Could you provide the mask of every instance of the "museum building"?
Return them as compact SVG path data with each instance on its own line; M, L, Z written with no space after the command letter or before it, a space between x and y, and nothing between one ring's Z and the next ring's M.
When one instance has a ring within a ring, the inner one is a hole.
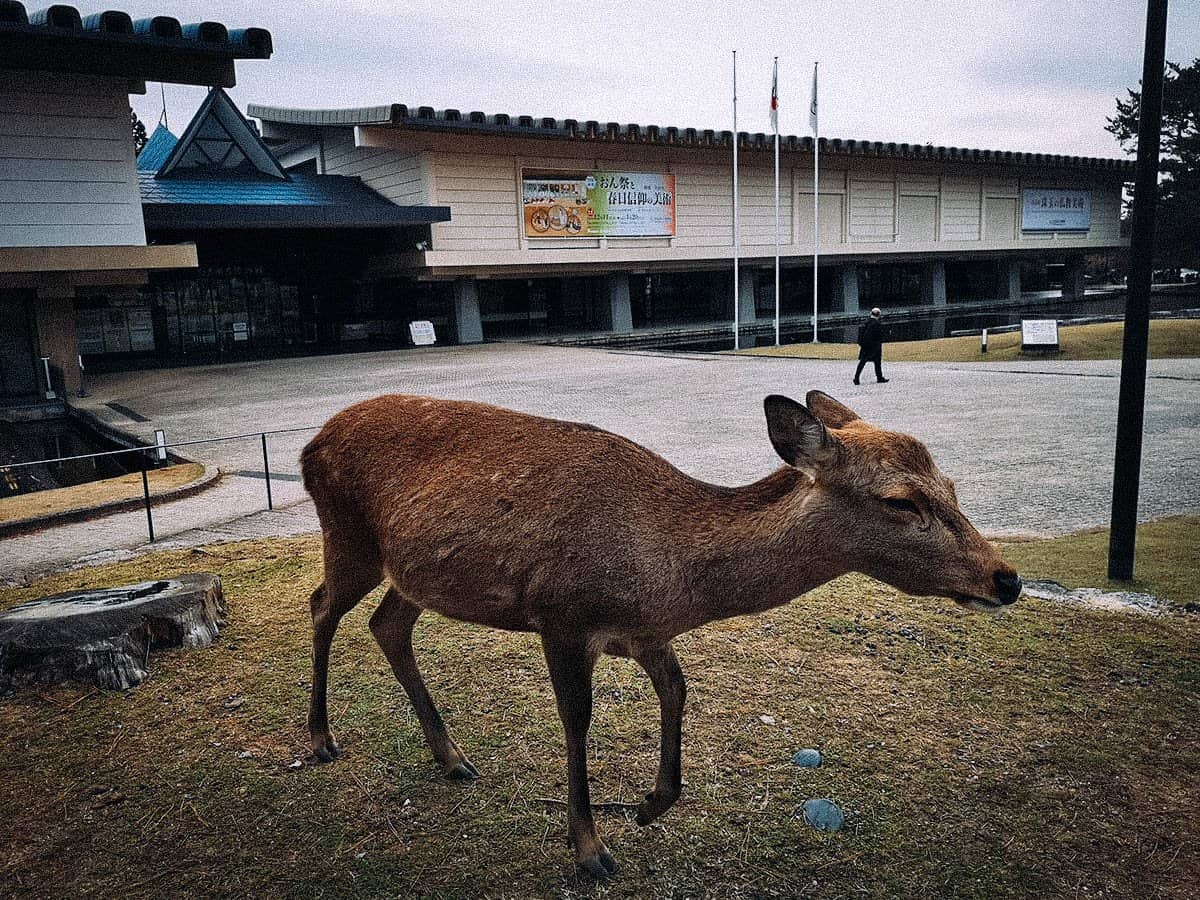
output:
M448 207L450 219L432 224L429 240L375 260L374 273L394 276L397 292L432 284L460 343L495 337L596 331L608 333L676 323L729 322L733 316L731 132L441 110L397 104L354 109L290 109L251 104L247 114L260 120L262 136L285 167L356 176L394 203ZM1133 170L1126 160L821 138L819 192L820 310L848 314L872 306L946 306L965 301L1019 302L1023 267L1061 265L1063 297L1082 297L1084 256L1127 246L1120 234L1121 193ZM739 133L740 250L743 266L737 292L740 320L747 331L766 330L774 310L774 189L772 136ZM792 136L781 138L781 304L785 320L810 321L814 204L812 139Z
M83 18L74 7L59 5L31 13L14 0L0 0L0 405L58 398L79 390L81 381L75 305L96 294L129 294L155 271L195 268L197 248L189 242L151 244L147 240L136 174L128 95L144 92L146 81L229 87L235 84L235 61L271 57L271 34L260 28L229 29L217 22L185 24L164 15L135 20L123 12L108 11Z

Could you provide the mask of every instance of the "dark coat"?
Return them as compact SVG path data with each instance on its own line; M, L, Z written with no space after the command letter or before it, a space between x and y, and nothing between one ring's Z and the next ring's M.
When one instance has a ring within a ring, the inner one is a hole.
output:
M871 318L859 330L858 342L860 346L859 360L873 360L881 357L883 340L881 324L877 319Z

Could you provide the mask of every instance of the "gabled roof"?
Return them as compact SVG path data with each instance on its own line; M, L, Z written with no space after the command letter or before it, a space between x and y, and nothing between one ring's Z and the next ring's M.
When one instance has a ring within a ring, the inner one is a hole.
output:
M310 127L382 126L404 130L496 135L581 141L596 143L673 146L688 149L733 147L734 135L729 131L592 121L470 112L394 103L380 106L339 109L297 109L248 104L248 115L269 123ZM947 160L1007 166L1099 170L1131 175L1135 166L1131 160L937 146L929 144L849 140L820 137L820 154L915 159ZM746 150L770 152L773 148L773 134L737 132L738 147ZM792 135L779 138L782 152L813 152L813 137Z
M170 16L155 16L134 21L126 12L110 10L82 17L75 7L57 4L35 12L27 12L23 4L14 0L0 0L0 69L22 69L112 75L186 84L233 86L236 82L235 59L269 59L273 52L270 32L261 28L229 29L221 23L210 21L184 25Z
M146 171L156 173L162 166L178 142L178 138L163 125L159 124L149 138L136 158L136 168L140 171Z
M161 179L180 173L199 170L229 174L256 175L286 181L288 176L250 124L240 113L222 89L217 87L211 90L182 135L158 170L157 177Z
M448 207L396 206L352 176L287 174L226 94L218 88L211 91L179 139L160 123L138 157L137 170L144 222L149 230L204 230L266 228L389 228L449 220Z

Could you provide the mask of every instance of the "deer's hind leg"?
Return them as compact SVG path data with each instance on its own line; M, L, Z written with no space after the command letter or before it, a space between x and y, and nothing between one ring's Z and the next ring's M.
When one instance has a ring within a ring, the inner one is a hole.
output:
M649 676L660 702L661 730L660 762L654 790L646 796L639 808L636 819L638 825L645 826L668 810L680 796L682 782L681 769L681 736L682 718L686 697L686 682L675 653L669 644L638 654L635 658Z
M358 532L339 532L326 527L324 537L324 559L325 581L311 594L310 601L313 624L313 672L308 724L313 755L319 762L331 762L340 756L340 748L334 739L328 725L327 696L329 652L335 632L343 616L383 579L377 553Z
M471 779L479 777L479 773L462 750L450 736L421 676L413 650L412 639L413 628L422 611L420 607L400 595L394 587L389 587L370 621L370 630L386 656L396 677L409 697L423 729L428 744L447 779Z

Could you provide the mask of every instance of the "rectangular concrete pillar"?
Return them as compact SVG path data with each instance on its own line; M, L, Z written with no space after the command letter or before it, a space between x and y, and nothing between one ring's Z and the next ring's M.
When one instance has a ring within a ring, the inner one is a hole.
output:
M455 280L453 285L456 337L457 342L461 344L478 343L483 341L483 332L478 297L478 286L475 279L462 278Z
M947 306L945 267L944 261L936 260L923 262L921 276L921 301L923 305Z
M858 277L858 266L852 262L839 266L832 280L832 305L834 310L849 313L858 313L861 309L859 300Z
M1003 281L1001 288L1004 292L1004 299L1016 301L1020 299L1022 294L1021 279L1021 263L1016 258L1000 262Z
M757 319L756 299L755 295L756 279L756 274L753 270L742 267L739 271L739 285L738 298L739 322L744 325L756 323Z
M624 272L608 273L604 280L604 294L601 305L602 325L614 333L624 333L633 331L631 307L629 274Z
M74 305L75 292L73 287L64 285L39 286L35 307L38 347L37 356L49 357L56 391L61 390L59 383L70 394L77 394L81 386L78 339ZM39 396L45 392L44 375L39 368Z
M1064 259L1064 269L1062 285L1062 295L1063 299L1079 300L1083 299L1085 290L1084 274L1085 270L1084 257L1078 256L1069 256Z

